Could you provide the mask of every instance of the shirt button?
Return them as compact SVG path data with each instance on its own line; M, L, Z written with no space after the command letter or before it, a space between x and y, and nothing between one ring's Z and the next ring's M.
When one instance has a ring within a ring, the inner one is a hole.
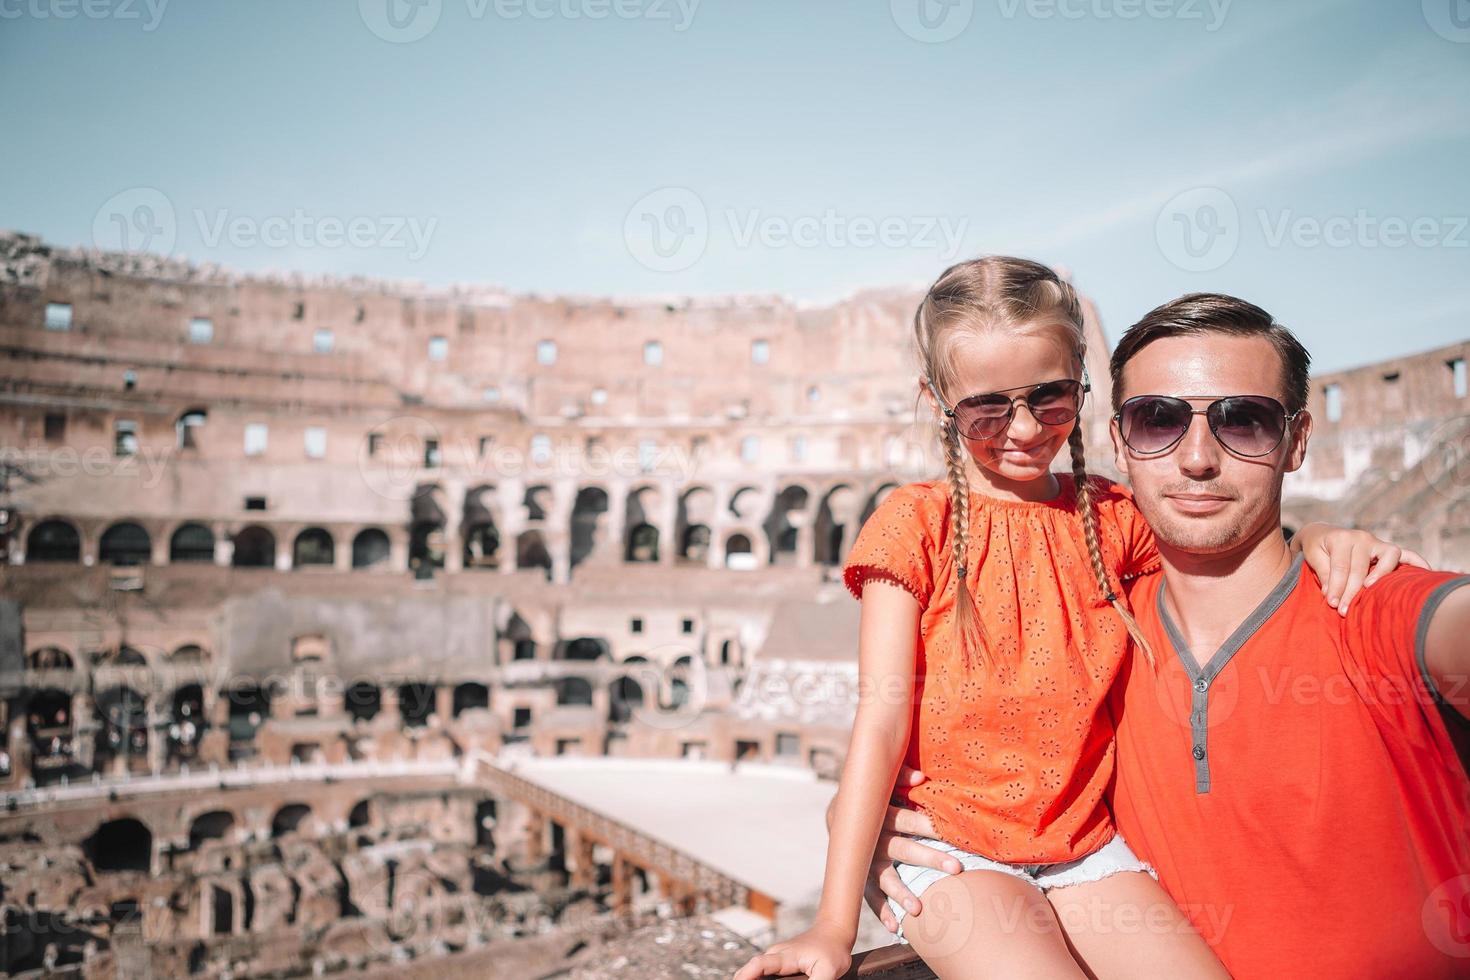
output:
M1205 750L1203 746L1199 745L1194 745L1192 751L1193 757L1197 760L1203 759L1205 755Z
M1202 678L1195 681L1194 686L1194 690L1202 693L1206 691L1208 687L1208 681Z

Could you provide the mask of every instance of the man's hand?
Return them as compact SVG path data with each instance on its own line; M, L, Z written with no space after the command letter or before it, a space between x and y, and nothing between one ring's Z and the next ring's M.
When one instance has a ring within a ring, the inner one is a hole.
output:
M902 904L911 915L921 910L921 902L902 881L892 863L896 861L928 867L954 874L963 871L958 859L910 839L917 836L934 837L935 830L927 815L902 805L895 795L894 804L888 807L877 842L864 893L865 902L890 932L897 932L898 923L885 899L885 895ZM910 787L925 781L925 775L919 770L903 767L897 778L897 787ZM830 802L826 814L829 831L834 807Z

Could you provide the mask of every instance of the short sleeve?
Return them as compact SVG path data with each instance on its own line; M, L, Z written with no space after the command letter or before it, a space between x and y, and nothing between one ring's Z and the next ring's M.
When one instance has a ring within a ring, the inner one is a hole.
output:
M1402 566L1353 597L1344 626L1344 668L1363 694L1364 701L1386 730L1400 733L1412 746L1455 771L1470 772L1470 721L1443 697L1425 664L1425 643L1430 623L1442 600L1451 592L1470 583L1470 576ZM1458 757L1460 770L1453 764Z
M933 575L939 543L942 539L940 524L943 519L939 499L922 484L909 484L892 490L877 506L862 527L847 557L843 572L844 583L854 597L861 599L864 584L870 578L881 577L900 585L926 606L933 591Z
M1384 578L1360 591L1351 601L1345 623L1345 653L1367 676L1416 685L1421 678L1425 689L1436 701L1440 700L1424 664L1424 644L1430 621L1441 600L1452 590L1470 583L1470 576L1447 572L1437 572L1410 566L1400 566Z
M1101 480L1099 488L1101 492L1098 498L1099 521L1103 526L1103 534L1112 540L1115 566L1112 570L1120 580L1128 580L1158 570L1161 566L1154 533L1135 504L1131 491L1110 481Z

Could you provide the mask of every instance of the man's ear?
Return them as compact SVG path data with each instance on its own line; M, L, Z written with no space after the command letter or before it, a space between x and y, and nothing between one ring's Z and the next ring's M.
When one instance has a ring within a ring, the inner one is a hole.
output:
M1109 422L1109 432L1115 455L1115 464L1119 472L1123 474L1126 479L1128 472L1128 457L1126 447L1121 437L1118 420L1112 417Z
M1304 463L1308 442L1313 426L1313 418L1307 410L1303 409L1292 424L1290 446L1287 457L1285 472L1296 472Z

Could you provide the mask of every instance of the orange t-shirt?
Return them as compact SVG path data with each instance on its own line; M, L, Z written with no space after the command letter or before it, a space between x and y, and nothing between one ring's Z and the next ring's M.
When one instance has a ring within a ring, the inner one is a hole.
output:
M1008 863L1050 863L1079 859L1108 841L1115 833L1103 795L1113 771L1113 729L1104 701L1129 643L1126 629L1099 589L1091 570L1070 474L1057 474L1062 491L1049 502L1008 501L972 492L967 579L1000 667L990 678L967 672L956 642L950 496L945 480L918 481L892 490L865 522L848 556L843 581L859 599L864 581L877 574L902 584L923 606L918 633L913 717L906 763L925 772L929 779L906 792L910 803L930 817L940 837L960 848ZM1125 488L1093 476L1101 543L1110 580L1142 573L1158 564L1152 535Z
M1441 596L1470 579L1403 566L1356 596L1345 619L1329 607L1298 554L1287 574L1219 651L1205 651L1185 670L1182 635L1160 604L1164 575L1147 575L1131 585L1132 608L1160 663L1157 678L1141 657L1131 657L1109 702L1117 724L1117 774L1112 800L1117 826L1136 852L1158 870L1161 881L1236 978L1314 977L1441 978L1470 976L1470 784L1454 743L1470 729L1421 674L1422 631Z

